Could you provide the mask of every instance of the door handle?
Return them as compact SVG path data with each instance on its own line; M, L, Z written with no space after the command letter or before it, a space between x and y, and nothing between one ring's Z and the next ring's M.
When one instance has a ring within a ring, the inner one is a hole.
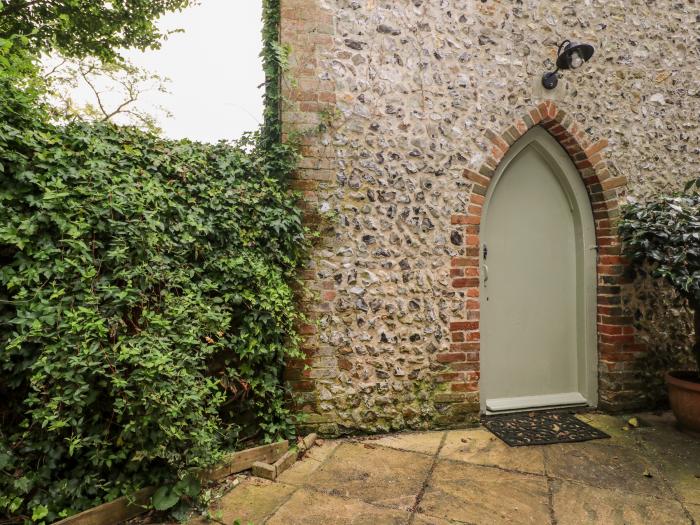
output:
M485 284L487 282L489 277L488 272L488 266L485 264L483 264L483 268L484 282Z

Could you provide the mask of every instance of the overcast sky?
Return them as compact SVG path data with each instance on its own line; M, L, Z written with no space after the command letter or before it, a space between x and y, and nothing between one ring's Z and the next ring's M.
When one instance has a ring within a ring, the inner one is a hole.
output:
M166 136L173 138L189 138L205 141L238 138L242 132L255 130L262 120L262 90L257 87L265 80L259 56L261 48L261 0L201 0L201 4L178 13L169 14L161 19L160 26L164 29L182 28L185 32L170 36L160 50L145 52L129 51L124 54L135 64L171 79L169 87L171 95L148 94L144 96L144 106L162 105L171 111L173 118L160 120L160 124Z

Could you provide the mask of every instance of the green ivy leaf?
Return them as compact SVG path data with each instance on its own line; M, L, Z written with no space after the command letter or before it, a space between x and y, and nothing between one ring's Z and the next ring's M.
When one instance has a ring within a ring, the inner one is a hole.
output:
M41 520L47 516L49 511L47 507L42 505L33 508L32 513L32 521L37 521Z
M155 509L161 511L167 510L175 506L180 501L180 496L173 491L172 487L166 486L162 486L152 495L152 504Z
M193 475L190 474L176 483L173 488L173 492L181 496L185 495L194 498L200 494L201 488L201 483L199 479Z

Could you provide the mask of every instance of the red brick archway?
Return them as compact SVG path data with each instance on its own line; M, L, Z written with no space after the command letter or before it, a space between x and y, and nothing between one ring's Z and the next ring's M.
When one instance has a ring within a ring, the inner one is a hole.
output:
M471 182L470 203L466 214L453 215L450 222L463 230L466 247L464 254L453 258L451 262L452 287L464 297L465 308L461 317L450 322L451 338L450 352L438 355L438 361L446 366L441 378L454 394L479 391L480 310L479 289L479 236L482 208L489 186L501 160L512 145L531 128L539 125L548 131L568 153L582 177L588 193L593 211L598 249L597 270L597 340L599 363L599 406L604 409L619 410L638 405L638 395L634 388L634 374L631 363L643 349L637 342L631 318L624 314L621 291L624 267L616 225L619 214L619 202L625 191L626 181L625 176L612 176L603 152L609 143L604 139L592 142L571 116L550 101L546 101L524 113L500 135L487 129L486 136L492 145L489 156L477 171L465 170L464 175Z

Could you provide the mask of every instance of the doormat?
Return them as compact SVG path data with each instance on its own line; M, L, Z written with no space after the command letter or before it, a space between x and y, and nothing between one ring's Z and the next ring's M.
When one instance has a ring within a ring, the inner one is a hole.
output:
M490 431L511 447L563 443L581 442L596 439L610 438L609 435L587 424L575 417L574 413L562 412L533 411L525 413L519 413L482 417L482 424Z

